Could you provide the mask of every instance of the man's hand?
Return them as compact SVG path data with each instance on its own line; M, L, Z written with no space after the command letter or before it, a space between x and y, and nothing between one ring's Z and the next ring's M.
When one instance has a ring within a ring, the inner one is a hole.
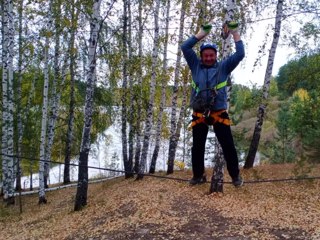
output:
M225 40L229 35L230 34L232 34L235 42L239 41L240 39L240 34L238 32L238 26L239 26L238 22L234 21L229 21L223 25L223 29L222 36Z
M200 31L194 36L199 40L200 40L207 36L210 32L212 28L212 25L210 24L205 24L207 25L202 25Z

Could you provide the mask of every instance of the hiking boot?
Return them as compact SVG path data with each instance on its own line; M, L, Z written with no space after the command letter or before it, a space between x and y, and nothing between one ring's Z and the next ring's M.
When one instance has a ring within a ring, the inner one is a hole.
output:
M189 182L190 185L193 185L206 183L207 179L206 181L206 176L204 176L197 178L193 177Z
M243 185L243 181L241 177L239 175L238 177L233 179L232 182L235 187L239 187Z

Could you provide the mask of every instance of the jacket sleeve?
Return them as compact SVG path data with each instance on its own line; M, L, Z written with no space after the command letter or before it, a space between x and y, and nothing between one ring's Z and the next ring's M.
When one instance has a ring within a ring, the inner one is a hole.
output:
M189 67L190 67L191 70L194 69L199 60L194 50L193 49L194 45L199 41L195 36L191 36L191 37L187 39L187 40L182 43L181 48L181 49Z
M245 55L244 46L242 40L239 41L235 43L236 48L236 52L229 57L224 61L222 62L224 62L227 73L228 74L232 72L237 66L244 57Z

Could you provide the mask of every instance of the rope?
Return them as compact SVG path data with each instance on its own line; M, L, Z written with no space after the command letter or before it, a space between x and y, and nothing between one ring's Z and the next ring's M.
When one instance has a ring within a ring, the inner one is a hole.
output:
M295 181L310 180L316 180L320 179L320 176L311 176L309 177L303 177L289 178L271 179L249 180L244 180L244 183L247 184L266 183L279 182ZM69 166L85 167L88 168L102 170L115 172L126 173L130 174L137 175L138 173L132 171L118 170L119 169L106 168L91 166L82 165L78 164L70 163ZM24 157L24 156L11 155L0 153L0 156L4 156L9 157L23 159L32 161L33 160L40 162L54 163L57 164L65 165L65 163L54 161L45 160L37 158ZM185 182L189 182L189 179L186 179L175 177L157 175L146 173L140 174L138 175L142 175L142 176L158 178L172 180ZM220 181L216 183L229 184L233 184L232 182L228 181ZM206 183L211 183L211 181L207 181Z

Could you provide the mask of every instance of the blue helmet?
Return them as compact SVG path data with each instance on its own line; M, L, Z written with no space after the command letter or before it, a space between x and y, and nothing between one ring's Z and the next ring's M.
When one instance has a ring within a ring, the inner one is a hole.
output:
M218 46L214 43L210 42L205 42L201 44L200 48L200 52L201 54L203 50L207 49L211 49L215 50L216 54L218 50Z

